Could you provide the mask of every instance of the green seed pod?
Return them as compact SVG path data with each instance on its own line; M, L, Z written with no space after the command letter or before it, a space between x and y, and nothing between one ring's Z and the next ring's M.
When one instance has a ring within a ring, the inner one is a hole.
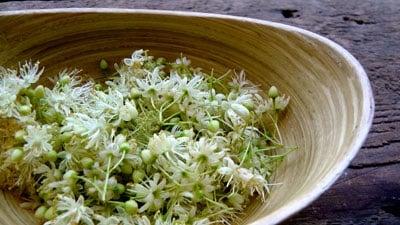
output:
M121 194L125 192L125 186L123 184L117 183L119 184L115 185L114 190L117 194Z
M144 178L146 174L145 175L144 171L140 170L134 170L132 176L132 180L133 178L134 183L141 183L139 182L143 181Z
M89 169L93 167L92 166L94 165L94 160L88 157L85 157L81 159L81 163L82 165L85 169Z
M130 164L125 162L125 164L124 162L121 166L121 171L123 174L127 174L128 175L132 174L133 169L131 165Z
M37 208L35 212L35 217L39 219L44 219L45 215L45 214L48 209L46 206L41 206Z
M214 133L218 131L220 127L220 125L219 121L215 120L211 120L209 123L208 121L207 128L210 132Z
M54 219L56 216L56 211L54 207L51 207L47 209L44 215L44 218L49 221L50 220Z
M271 86L268 92L268 95L269 97L274 99L274 98L278 97L279 94L278 90L275 86Z
M132 88L130 91L130 96L132 99L136 99L140 97L141 96L141 92L136 88Z
M134 200L129 200L124 203L124 207L127 213L132 214L136 214L138 209L138 205L136 201Z
M52 151L47 152L45 157L48 161L53 162L55 162L57 160L58 154L56 151L52 150Z
M106 70L108 68L108 64L106 60L105 59L101 59L100 63L99 64L100 69L102 70Z
M11 154L11 161L14 162L18 162L22 160L24 156L24 153L22 149L21 148L17 148L13 150Z
M24 143L25 141L25 137L27 134L28 133L24 130L18 130L15 134L14 136L16 141L18 141L20 143Z
M18 107L18 111L23 115L29 115L31 112L31 107L28 105L22 105Z
M41 85L39 85L35 88L34 93L35 97L39 99L44 97L45 95L45 90L43 86Z

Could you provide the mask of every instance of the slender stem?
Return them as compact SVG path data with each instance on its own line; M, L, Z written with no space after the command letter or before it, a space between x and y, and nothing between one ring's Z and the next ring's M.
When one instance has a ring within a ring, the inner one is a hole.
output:
M102 194L102 201L105 202L106 198L107 189L108 187L108 183L110 172L111 162L112 156L109 156L107 167L106 177L104 186Z
M110 173L114 170L121 164L125 157L126 153L124 150L120 159L114 166L110 171Z
M96 190L100 193L102 193L101 189L94 183L90 180L84 177L80 176L78 178L90 184L94 187L95 187Z

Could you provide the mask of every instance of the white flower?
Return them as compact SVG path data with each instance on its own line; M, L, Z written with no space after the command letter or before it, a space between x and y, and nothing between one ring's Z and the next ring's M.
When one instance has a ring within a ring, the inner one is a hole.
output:
M39 62L37 62L34 64L33 64L30 62L26 62L26 63L21 66L20 64L20 67L19 74L22 80L22 86L24 87L28 87L32 84L37 82L43 72L43 67L39 72Z
M119 109L119 118L124 121L130 121L138 116L138 112L137 110L134 102L127 100L125 100L125 104Z
M6 69L0 66L0 116L7 117L17 116L19 115L16 109L17 104L16 103L17 95L21 89L29 87L33 83L37 82L43 71L43 69L39 71L39 63L32 64L31 62L27 62L19 67L19 75L16 70Z
M58 112L65 116L69 116L72 112L86 112L88 108L85 108L85 105L88 104L89 96L93 89L93 82L88 82L82 85L82 82L80 78L76 76L79 72L78 70L69 71L65 70L59 74L59 79L65 79L65 77L68 77L68 82L63 83L58 81L52 89L46 88L45 90L47 103Z
M93 213L92 209L84 205L84 200L83 196L80 196L77 201L76 200L66 196L59 196L60 199L57 205L57 211L61 212L61 214L51 221L46 222L44 225L66 225L79 224L81 223L87 225L94 225L92 218Z
M182 144L183 144L182 139L177 139L172 135L168 135L164 132L160 132L159 134L154 134L152 138L149 139L148 145L148 149L154 153L156 155L160 155L167 152L178 153L182 152L183 148Z
M109 156L113 156L113 159L115 160L115 164L122 156L122 151L120 151L120 147L122 143L126 142L126 138L124 135L120 134L119 133L116 137L115 134L115 130L112 130L110 135L104 139L104 146L100 152L99 151L100 158L104 159L108 159Z
M96 116L103 115L107 121L109 121L118 117L120 108L124 105L124 98L122 94L117 90L115 90L109 89L107 93L102 91L95 91L91 97L91 105L92 107L88 109L88 113L91 115Z
M24 144L24 149L27 153L26 157L27 159L31 159L42 156L44 154L51 151L52 150L52 146L50 143L52 138L52 134L50 132L51 126L49 125L41 125L43 126L37 125L30 125L26 127L27 134L25 138L26 142L25 146Z
M126 58L122 61L124 61L125 65L130 66L140 67L146 59L146 58L143 54L146 52L142 49L138 50L137 50L132 53L131 58Z
M139 210L140 214L141 213L147 210L154 211L160 209L163 205L165 201L169 196L169 192L165 191L164 189L166 185L166 179L162 179L160 182L161 176L159 173L155 173L152 178L141 184L135 184L132 189L128 190L136 196L134 197L137 201L145 203Z
M225 153L224 151L216 151L218 147L218 145L212 141L202 137L201 139L189 147L189 152L191 156L192 156L194 161L207 164L207 165L211 165L211 166L216 164L219 163L221 158L224 157Z
M96 224L99 225L119 225L121 221L118 217L115 216L105 217L97 214L94 216L97 221L100 221Z
M185 57L181 57L181 58L176 59L176 62L174 62L178 65L189 66L191 62L190 60Z
M166 79L162 79L160 75L160 68L156 67L152 72L148 72L148 74L145 78L141 79L136 79L136 83L139 90L143 91L143 96L148 97L152 97L156 95L162 95L166 93L169 93L173 87L173 82L170 81L172 80Z
M93 147L98 148L101 144L107 135L106 124L106 120L101 116L97 118L90 117L85 114L77 113L65 119L65 125L61 129L62 132L70 131L75 134L88 138L86 148L90 148Z
M205 91L202 90L204 87L203 77L198 75L193 76L190 80L187 76L182 77L175 72L171 74L170 80L174 83L174 85L172 91L173 94L176 100L183 96L184 97L188 97L194 99L198 99L208 97L209 93Z
M279 96L275 98L275 109L280 110L281 110L285 109L289 102L290 98L288 96L287 98L283 95L284 96Z

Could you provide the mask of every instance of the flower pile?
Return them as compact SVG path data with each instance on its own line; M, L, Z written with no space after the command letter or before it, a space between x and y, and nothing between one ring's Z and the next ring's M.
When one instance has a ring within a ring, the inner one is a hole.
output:
M36 84L42 73L38 63L26 63L16 70L0 67L0 130L1 134L0 157L0 185L2 189L22 191L22 197L28 200L23 206L35 209L35 216L47 225L105 225L190 224L201 225L221 222L230 224L249 203L252 196L266 200L270 185L269 180L277 165L285 156L273 154L278 149L288 149L282 143L277 124L278 116L286 107L289 99L279 93L274 86L264 92L246 80L243 71L227 81L230 73L217 77L190 66L190 61L182 56L172 63L168 63L165 59L149 56L146 51L138 50L116 67L116 76L102 84L81 78L76 70L64 70L54 79L52 88ZM101 69L107 69L108 64L103 59L100 64Z

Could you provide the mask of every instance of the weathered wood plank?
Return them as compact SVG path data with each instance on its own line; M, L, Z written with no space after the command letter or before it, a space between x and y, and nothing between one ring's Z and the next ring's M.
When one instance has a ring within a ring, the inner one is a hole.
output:
M156 0L133 1L127 0L88 0L76 1L65 1L11 1L0 3L0 10L9 10L43 8L78 7L108 7L161 9L195 11L219 13L252 17L280 22L301 27L323 35L337 42L346 48L356 56L364 66L370 78L375 95L376 105L376 113L371 133L363 148L347 171L333 187L313 204L284 224L400 224L400 53L400 0L355 0L351 1L333 0L308 1L296 0L250 0L246 1L236 0L231 1L217 0L178 0L174 1Z

